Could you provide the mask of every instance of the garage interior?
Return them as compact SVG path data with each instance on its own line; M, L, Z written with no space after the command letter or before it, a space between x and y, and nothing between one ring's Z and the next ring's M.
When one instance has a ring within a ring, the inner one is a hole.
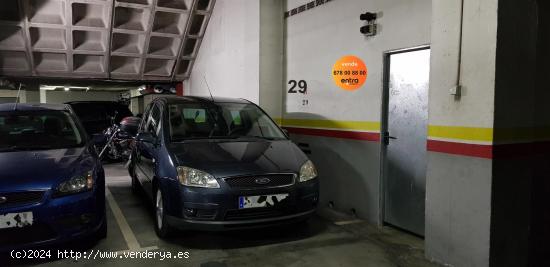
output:
M244 98L260 106L290 137L318 168L321 195L316 216L305 224L221 233L184 231L167 240L158 239L153 229L154 214L148 203L130 192L130 179L124 162L105 163L108 237L84 249L99 251L190 251L190 259L137 259L58 260L32 263L45 266L73 265L78 266L112 265L269 266L550 266L550 207L550 89L546 80L550 69L550 2L539 0L384 0L8 0L0 8L0 103L64 103L72 101L119 101L127 104L134 115L142 114L153 99L166 95ZM336 85L331 71L338 59L350 55L360 58L369 70L364 84L356 90L344 90ZM161 93L145 89L144 85L171 87ZM368 21L361 14L375 14Z

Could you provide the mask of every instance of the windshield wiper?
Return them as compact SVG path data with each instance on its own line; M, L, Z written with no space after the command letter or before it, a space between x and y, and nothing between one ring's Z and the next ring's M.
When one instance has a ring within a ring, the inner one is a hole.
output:
M263 136L256 135L252 136L241 136L238 138L252 138L268 140L281 140L278 138L266 136Z
M227 136L202 136L200 137L190 137L174 139L173 138L172 142L183 142L193 140L207 140L226 139L234 139L239 137Z

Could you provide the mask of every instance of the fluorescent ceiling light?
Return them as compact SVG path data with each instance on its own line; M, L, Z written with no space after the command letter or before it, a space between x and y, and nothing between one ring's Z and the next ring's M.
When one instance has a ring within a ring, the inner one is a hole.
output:
M76 86L60 86L44 85L40 85L40 89L43 90L54 90L62 88L66 91L68 91L71 89L76 89L85 90L87 91L91 89L90 87Z
M40 88L42 90L54 90L59 86L57 86L41 85Z

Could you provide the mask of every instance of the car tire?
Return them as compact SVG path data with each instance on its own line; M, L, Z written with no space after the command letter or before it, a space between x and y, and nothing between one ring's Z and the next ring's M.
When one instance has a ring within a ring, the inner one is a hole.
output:
M158 186L155 192L154 202L155 216L155 231L158 237L163 239L167 237L172 231L171 227L167 221L166 208L165 210L166 205L164 200L164 196L161 189Z

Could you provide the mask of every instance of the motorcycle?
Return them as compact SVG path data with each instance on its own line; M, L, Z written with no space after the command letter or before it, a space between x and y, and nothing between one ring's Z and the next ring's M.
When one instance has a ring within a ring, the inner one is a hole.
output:
M107 160L113 162L128 160L131 154L131 150L135 144L135 138L137 134L138 128L142 118L136 117L126 117L121 120L120 125L115 123L107 129L103 133L107 140L107 142L98 156L103 159L104 154Z

